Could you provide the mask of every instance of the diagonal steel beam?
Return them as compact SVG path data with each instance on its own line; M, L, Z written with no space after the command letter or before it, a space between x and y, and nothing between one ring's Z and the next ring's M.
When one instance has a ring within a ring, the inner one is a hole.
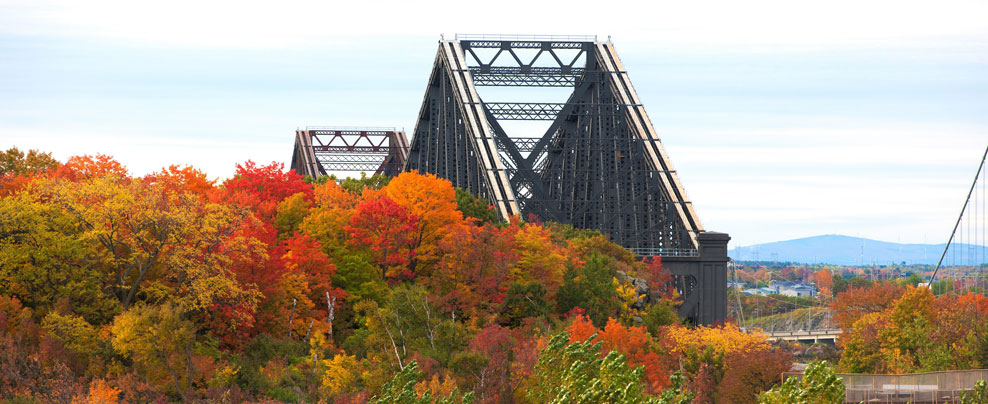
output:
M508 155L516 170L514 174L510 179L515 190L519 182L524 181L532 187L530 190L532 194L529 199L530 201L534 197L541 198L545 198L547 194L542 183L542 179L537 175L531 166L521 155L513 141L505 132L498 121L494 117L492 113L485 106L485 111L490 124L497 140L504 146L503 149ZM555 209L542 202L544 213L548 216L542 219L559 221L563 216Z
M633 132L641 138L648 141L646 149L652 163L665 174L661 176L663 184L671 198L681 201L687 200L686 194L678 177L675 173L654 129L645 112L631 83L619 60L612 44L608 43L597 43L596 61L605 69L617 73L609 76L609 81L619 99L623 103L639 105L629 108L629 120L633 125ZM683 224L689 227L694 246L698 245L696 235L703 229L696 214L693 210L691 205L677 206L677 212Z
M525 160L527 164L532 165L555 134L561 125L573 111L577 105L576 101L582 98L592 87L595 83L585 81L576 87L568 99L564 108L559 112L557 116L538 142L534 145L530 154Z

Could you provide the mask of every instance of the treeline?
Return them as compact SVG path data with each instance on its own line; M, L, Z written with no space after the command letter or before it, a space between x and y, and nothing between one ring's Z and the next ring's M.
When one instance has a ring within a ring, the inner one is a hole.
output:
M902 286L891 281L848 290L837 295L831 304L836 323L844 331L837 343L843 352L838 367L842 372L898 374L963 369L988 369L988 296L970 293L934 295L928 287Z
M816 297L797 297L777 295L737 295L735 289L730 292L748 318L747 325L769 328L776 322L779 329L789 330L837 327L844 331L837 342L840 355L837 370L846 373L896 374L965 369L988 369L988 298L979 287L964 287L960 280L946 279L927 286L918 275L882 281L874 281L855 276L848 279L820 268L810 276L819 290Z
M150 175L134 176L110 156L75 156L60 164L44 153L11 150L0 156L0 399L12 403L274 402L377 403L747 403L803 393L795 383L780 393L764 394L791 365L790 355L772 346L763 334L743 332L734 326L686 327L674 312L678 297L658 259L641 260L597 233L551 223L500 221L488 205L435 176L405 173L391 179L375 177L342 181L308 181L276 164L243 163L232 178L217 182L192 167L170 166ZM831 380L828 388L812 390L833 396L840 386Z
M774 282L783 281L813 283L821 290L826 289L833 296L849 289L867 287L879 282L884 283L892 282L902 286L910 285L914 286L928 282L935 268L929 265L891 266L854 267L830 265L806 265L782 263L768 263L764 264L747 262L736 266L731 275L732 279L743 283L748 287L764 287ZM979 267L973 266L956 266L940 268L938 278L931 287L935 294L950 293L967 293L984 294L988 285L988 276L983 272L987 263Z

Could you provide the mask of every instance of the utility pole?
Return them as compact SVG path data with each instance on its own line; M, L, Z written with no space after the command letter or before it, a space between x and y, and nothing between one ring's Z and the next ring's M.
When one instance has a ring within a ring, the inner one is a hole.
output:
M809 307L808 308L808 318L807 331L813 330L812 329L812 306L811 306Z

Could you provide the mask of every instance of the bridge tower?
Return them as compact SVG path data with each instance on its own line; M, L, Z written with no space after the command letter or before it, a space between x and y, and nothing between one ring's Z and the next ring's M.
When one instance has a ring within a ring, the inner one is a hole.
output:
M435 174L472 193L489 200L503 218L519 215L524 219L533 217L601 231L615 242L642 256L661 256L664 266L674 275L684 300L679 314L700 325L721 322L726 318L726 290L727 234L705 232L613 46L589 36L512 36L458 35L452 40L441 40L403 169ZM477 87L512 87L528 101L483 99ZM539 89L568 93L565 102L537 102ZM520 126L516 122L546 122L548 127L534 134L506 129Z
M323 175L364 172L371 175L378 174L393 176L401 172L407 155L408 145L404 132L391 128L347 127L308 127L296 131L296 136L291 167L298 174L315 178Z

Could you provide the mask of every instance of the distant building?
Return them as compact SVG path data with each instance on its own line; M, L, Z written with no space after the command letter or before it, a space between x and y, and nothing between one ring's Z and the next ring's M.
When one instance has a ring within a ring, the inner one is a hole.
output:
M799 285L789 289L783 290L781 294L788 296L805 297L815 297L816 291L814 287L809 285Z
M741 292L747 295L764 295L773 294L777 293L772 289L766 288L755 288L751 289L746 289Z
M750 295L761 295L776 294L795 297L815 297L816 293L816 289L814 286L800 283L785 281L778 282L774 282L767 287L763 288L747 289L741 292Z

